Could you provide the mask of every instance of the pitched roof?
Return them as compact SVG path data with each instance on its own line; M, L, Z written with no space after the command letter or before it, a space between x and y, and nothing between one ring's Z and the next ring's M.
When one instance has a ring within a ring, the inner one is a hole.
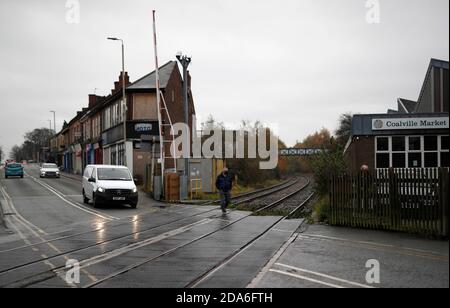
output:
M440 68L448 70L449 68L449 62L447 61L431 58L427 71L424 83L423 84L419 97L417 101L419 103L421 102L426 88L427 82L431 77L431 74L432 68Z
M409 100L403 98L399 98L398 101L398 108L399 112L402 108L406 113L414 113L416 109L417 105L417 102Z
M127 87L127 90L141 90L156 89L156 72L154 71L149 74L136 81ZM160 85L161 89L166 88L173 71L177 65L175 61L171 61L159 68L160 81Z

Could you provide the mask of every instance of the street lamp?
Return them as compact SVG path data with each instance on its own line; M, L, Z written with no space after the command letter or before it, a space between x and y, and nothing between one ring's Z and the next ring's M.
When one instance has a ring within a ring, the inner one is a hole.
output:
M53 113L53 120L54 118L53 122L54 130L54 134L56 134L56 111L50 111L50 113Z
M125 72L124 48L124 41L119 38L109 37L106 39L114 41L119 41L121 42L122 50L122 86L123 106L123 122L124 142L124 165L127 166L126 151L127 130L126 127L127 110L126 95Z
M176 56L183 68L183 87L184 109L184 118L186 125L189 125L189 110L188 89L188 75L187 77L188 68L191 62L191 57L186 56L179 52ZM189 180L189 162L187 157L185 157L184 162L184 175L186 179L186 194L188 190ZM186 145L189 141L189 137L187 136Z

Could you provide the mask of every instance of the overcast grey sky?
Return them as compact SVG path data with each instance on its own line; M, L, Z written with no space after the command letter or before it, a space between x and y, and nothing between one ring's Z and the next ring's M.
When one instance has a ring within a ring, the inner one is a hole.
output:
M87 95L98 88L97 94L108 94L121 69L120 44L105 40L109 36L122 37L126 44L126 66L133 81L154 70L151 11L157 9L160 63L175 59L176 52L182 50L192 56L193 91L198 115L204 117L212 114L223 122L235 122L246 119L278 124L282 138L290 145L322 127L335 130L339 114L349 111L356 113L383 112L396 106L396 98L417 99L430 58L449 59L449 0L380 0L380 24L369 24L366 20L366 0L177 0L134 0L130 1L80 0L80 23L72 24L66 22L66 0L1 0L0 5L0 105L0 143L7 152L15 144L21 144L25 132L37 127L48 127L49 110L57 110L57 127L74 116L76 111L87 105Z

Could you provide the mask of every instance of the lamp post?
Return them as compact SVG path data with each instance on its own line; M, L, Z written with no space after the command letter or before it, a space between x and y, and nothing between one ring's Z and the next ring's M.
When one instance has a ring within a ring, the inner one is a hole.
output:
M56 111L50 111L50 113L53 113L53 120L54 134L56 134Z
M186 125L189 125L189 110L188 87L188 68L191 62L191 57L186 56L179 52L176 56L183 68L183 88L184 110L184 120ZM189 182L189 161L187 157L185 157L184 162L184 175L186 179L186 195L187 197ZM186 144L189 141L189 137L187 136Z
M127 130L126 128L127 110L126 93L125 74L125 70L124 49L124 42L123 40L119 38L109 37L108 40L116 41L120 41L121 42L122 50L122 94L123 98L122 102L123 104L122 108L123 114L123 127L124 137L123 135L124 141L124 165L127 166L126 151Z

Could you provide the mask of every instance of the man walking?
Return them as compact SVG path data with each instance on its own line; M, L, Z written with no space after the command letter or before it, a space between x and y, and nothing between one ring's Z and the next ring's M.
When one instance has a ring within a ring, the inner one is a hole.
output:
M221 207L223 213L226 214L226 210L229 204L230 204L231 192L233 184L233 179L229 173L227 168L225 168L222 172L217 178L216 183L216 187L219 191L220 193Z

